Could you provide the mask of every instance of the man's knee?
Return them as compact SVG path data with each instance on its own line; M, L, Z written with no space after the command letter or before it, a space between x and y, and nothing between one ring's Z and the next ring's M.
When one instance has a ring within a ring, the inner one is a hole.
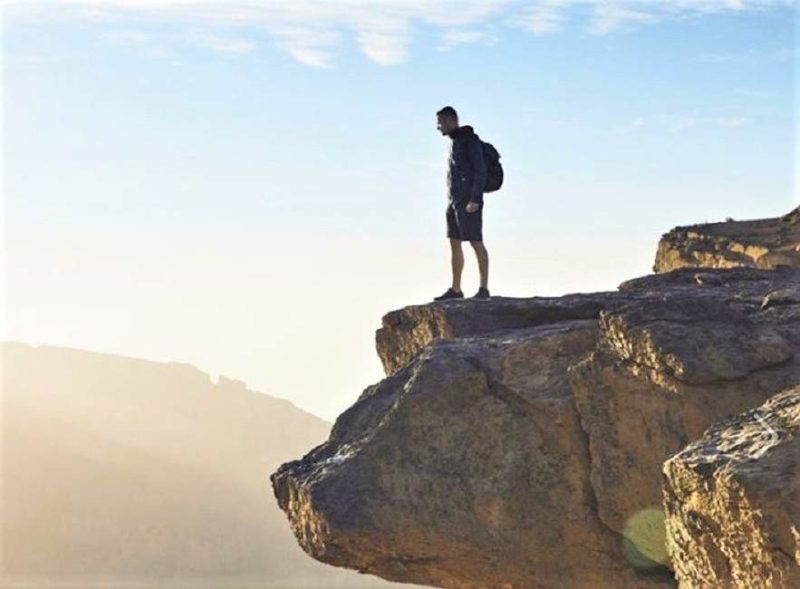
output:
M485 251L485 247L482 241L470 241L471 246L477 251Z
M456 249L460 250L461 248L462 243L461 239L449 238L450 245L452 249Z

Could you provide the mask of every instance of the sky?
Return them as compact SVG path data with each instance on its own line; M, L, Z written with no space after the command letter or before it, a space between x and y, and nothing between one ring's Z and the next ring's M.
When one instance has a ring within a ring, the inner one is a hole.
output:
M423 0L354 1L89 0L3 3L3 339L57 345L163 361L188 362L209 373L244 380L250 388L282 398L331 421L383 375L374 347L374 332L388 311L429 301L450 285L449 247L445 235L447 138L437 132L435 111L448 104L500 153L506 176L502 190L485 195L484 240L490 257L489 286L492 295L522 297L615 289L621 281L651 272L658 238L675 225L783 215L800 202L797 187L797 13L796 0ZM463 289L468 297L479 287L475 257L466 243Z

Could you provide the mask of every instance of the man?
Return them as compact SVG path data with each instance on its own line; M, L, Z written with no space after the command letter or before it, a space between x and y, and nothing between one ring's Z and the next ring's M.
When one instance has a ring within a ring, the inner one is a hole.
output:
M459 126L457 113L453 107L447 106L437 112L437 129L452 140L449 156L449 166L447 175L448 195L448 204L446 213L447 233L451 250L452 286L443 294L433 300L443 300L464 297L460 284L464 261L462 242L469 241L476 254L480 277L480 288L473 298L488 299L490 295L488 288L488 253L482 241L482 223L483 193L486 181L486 169L481 142L471 126Z

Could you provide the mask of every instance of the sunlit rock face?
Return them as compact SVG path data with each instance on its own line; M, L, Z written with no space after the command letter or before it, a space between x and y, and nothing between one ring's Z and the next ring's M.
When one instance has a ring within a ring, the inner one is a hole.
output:
M777 218L709 223L675 228L661 237L654 267L654 272L664 272L683 267L729 268L746 266L767 269L785 265L800 267L800 206L788 214Z
M303 549L317 560L398 581L458 589L613 588L673 587L676 583L665 547L661 464L717 421L758 405L777 392L800 381L800 305L794 303L800 283L800 269L737 269L685 269L626 282L619 291L552 298L460 300L409 307L386 315L375 339L388 377L365 390L354 405L338 418L329 440L299 460L283 464L271 477L275 495Z
M764 301L772 292L800 287L798 270L758 271L744 268L705 274L717 278L710 284L697 284L696 272L685 270L642 278L623 284L620 289L650 292L654 298L602 311L599 320L601 334L595 351L569 369L576 405L589 440L592 485L597 495L599 516L606 525L621 533L630 518L646 507L661 507L661 463L701 434L711 423L759 404L770 395L800 381L800 305L764 306Z
M794 387L773 397L761 406L714 425L699 439L664 463L666 481L664 495L669 551L672 555L681 589L716 587L732 589L794 589L800 586L800 387Z

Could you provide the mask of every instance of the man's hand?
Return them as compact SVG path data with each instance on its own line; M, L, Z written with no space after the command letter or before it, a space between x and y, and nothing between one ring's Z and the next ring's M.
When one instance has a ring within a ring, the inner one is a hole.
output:
M466 206L465 208L466 212L471 213L477 211L479 207L479 203L473 201L469 201Z

